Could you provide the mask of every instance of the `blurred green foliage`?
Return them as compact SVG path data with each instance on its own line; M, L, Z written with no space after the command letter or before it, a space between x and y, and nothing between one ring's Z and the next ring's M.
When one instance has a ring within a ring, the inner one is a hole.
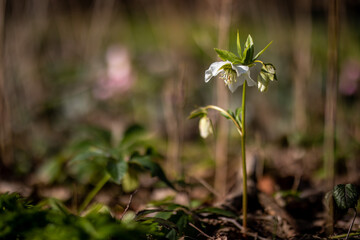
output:
M16 194L6 194L0 195L0 239L22 239L27 240L48 239L55 240L72 239L76 240L87 239L95 240L106 239L124 239L129 240L134 239L147 239L148 235L158 236L162 234L154 231L150 224L143 224L131 221L123 223L113 218L109 213L93 212L88 213L86 216L82 217L72 214L62 205L63 212L50 206L44 207L45 204L35 205L29 204L27 200Z

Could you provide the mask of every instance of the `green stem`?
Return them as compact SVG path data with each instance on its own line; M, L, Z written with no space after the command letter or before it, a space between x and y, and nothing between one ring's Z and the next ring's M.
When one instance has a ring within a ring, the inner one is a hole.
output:
M243 182L243 224L244 230L246 233L247 223L247 181L246 162L246 158L245 139L246 135L245 126L245 107L246 87L246 83L244 83L243 86L242 105L242 114L241 127L242 131L241 140L242 162Z
M228 112L221 108L213 105L209 105L203 108L207 109L211 109L216 110L229 117L235 125L237 130L241 137L243 135L242 133L242 129L240 125L238 123Z
M110 179L110 175L109 174L105 174L103 178L98 182L93 190L88 194L83 202L80 207L78 211L78 213L80 213L88 206L91 201L102 188L108 181Z
M340 234L342 235L338 235L329 237L329 239L337 239L344 238L348 235L346 234ZM360 236L360 232L355 232L357 233L351 233L350 232L349 237Z

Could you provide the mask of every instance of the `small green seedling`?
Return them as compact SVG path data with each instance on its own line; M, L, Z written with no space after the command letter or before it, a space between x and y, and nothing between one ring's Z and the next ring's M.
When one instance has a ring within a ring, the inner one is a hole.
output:
M215 62L211 64L209 68L205 72L205 82L209 82L215 76L220 75L221 78L232 93L240 86L243 85L242 103L241 107L237 108L234 112L230 110L227 111L217 106L210 105L196 109L190 114L189 118L194 118L199 117L200 119L199 125L200 135L205 138L209 135L213 133L213 127L210 119L208 116L208 110L210 109L218 111L224 117L232 121L241 137L242 164L243 182L243 226L246 231L247 219L247 176L246 171L245 138L246 134L245 127L245 107L246 85L251 86L257 86L259 91L262 92L266 91L268 87L268 83L271 81L277 80L275 68L271 63L264 63L257 58L270 46L271 42L262 50L254 56L254 45L252 37L249 34L244 46L244 51L241 47L239 33L237 33L237 55L228 51L219 49L215 49L218 55L223 61ZM251 68L257 63L261 64L262 68L257 78L257 82L250 77Z
M356 217L357 215L356 207L358 203L360 196L360 191L358 187L356 185L352 184L340 184L335 186L333 190L333 191L329 193L332 194L334 216L335 220L340 217L347 213L349 209L353 209L355 214L345 239L347 240L348 239ZM339 236L335 236L331 238L334 238L343 237L343 235Z

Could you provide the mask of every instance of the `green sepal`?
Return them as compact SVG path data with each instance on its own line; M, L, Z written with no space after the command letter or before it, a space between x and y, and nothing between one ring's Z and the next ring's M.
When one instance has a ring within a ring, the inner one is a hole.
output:
M258 84L258 88L260 92L264 92L267 91L269 81L267 75L266 75L262 72L261 71L257 78Z
M241 63L241 59L233 53L229 51L225 50L223 50L215 48L214 50L215 50L220 58L224 61L229 61L234 64L238 64Z
M252 35L248 35L248 37L245 43L245 48L242 57L241 61L242 63L248 65L246 64L251 64L252 62L253 57L254 53L254 47L253 40L251 36Z
M261 71L266 73L271 81L276 80L277 80L276 73L276 68L272 65L274 64L269 63L265 63L267 64L264 64Z
M256 60L268 47L272 44L272 40L267 46L258 53L256 55L253 60Z
M261 92L265 92L267 89L269 81L272 81L277 80L276 74L276 70L274 66L270 63L264 63L262 67L257 79L258 81L258 88Z
M237 51L240 58L241 59L242 58L241 43L240 42L239 31L237 31Z
M188 117L188 119L191 119L195 118L200 117L200 118L207 115L207 110L205 108L201 107L200 108L193 110Z

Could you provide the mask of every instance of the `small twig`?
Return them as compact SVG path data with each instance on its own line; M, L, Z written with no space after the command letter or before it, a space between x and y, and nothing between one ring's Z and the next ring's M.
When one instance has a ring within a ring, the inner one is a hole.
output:
M120 217L120 221L122 219L125 214L128 210L132 201L133 196L137 193L138 189L137 189L130 195L128 203L126 207Z
M353 208L353 209L355 213L354 217L351 224L346 237L345 240L347 240L351 231L352 228L357 215L357 213L356 208Z
M268 238L264 238L257 235L259 234L255 233L252 233L248 231L245 232L245 231L244 227L239 224L235 219L223 217L220 217L220 219L225 221L226 222L232 223L234 225L238 228L240 229L241 233L242 233L255 238L255 239L264 240L268 240Z
M200 229L193 224L194 223L189 223L189 225L201 233L201 234L209 239L213 239L215 238L208 235Z
M217 197L219 198L220 197L219 193L216 192L215 189L210 186L207 182L202 179L197 177L192 177L206 188L206 189Z

